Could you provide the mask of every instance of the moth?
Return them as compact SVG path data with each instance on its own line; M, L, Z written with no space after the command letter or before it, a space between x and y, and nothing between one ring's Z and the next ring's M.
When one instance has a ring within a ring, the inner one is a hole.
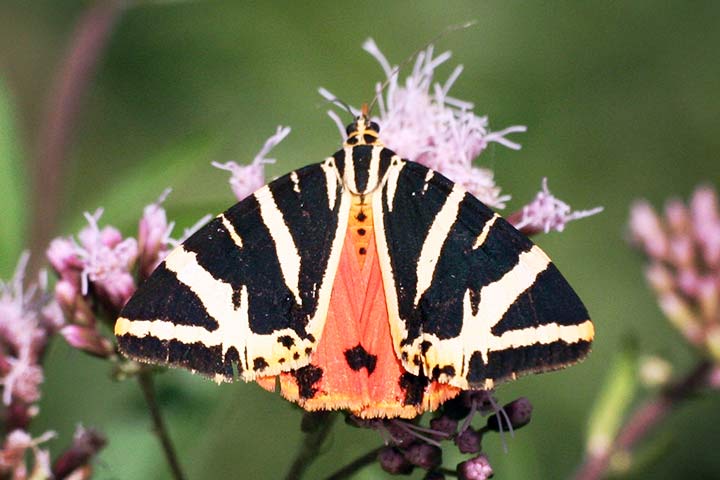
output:
M124 307L114 329L122 353L138 361L186 368L220 381L254 381L309 410L347 409L362 417L410 418L435 408L466 389L488 389L524 374L555 370L580 361L589 352L595 328L582 302L545 253L500 216L444 176L417 163L399 157L379 140L379 126L370 120L365 109L347 128L347 138L341 149L321 163L312 164L278 178L212 220L169 254Z

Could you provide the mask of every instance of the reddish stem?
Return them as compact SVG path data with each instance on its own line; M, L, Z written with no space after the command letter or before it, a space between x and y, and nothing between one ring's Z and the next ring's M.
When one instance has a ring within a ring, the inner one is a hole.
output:
M612 456L617 452L630 452L641 441L681 403L693 396L708 384L708 376L713 365L706 361L701 361L691 372L677 383L666 389L640 406L621 429L612 447L600 454L587 457L575 474L575 480L599 480L606 476Z
M95 3L86 10L77 21L66 55L62 61L50 90L46 111L42 119L39 133L34 178L34 190L32 222L30 234L32 250L36 252L43 251L55 229L62 202L61 188L63 177L65 159L71 140L83 96L94 74L103 49L123 9L125 2L118 0L102 0ZM34 255L36 268L42 255Z

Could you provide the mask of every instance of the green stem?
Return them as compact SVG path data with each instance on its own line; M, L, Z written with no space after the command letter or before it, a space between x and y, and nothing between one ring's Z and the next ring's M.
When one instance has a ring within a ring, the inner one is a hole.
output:
M324 480L342 480L348 478L364 467L376 461L378 453L384 447L378 447L360 456L350 463L336 471Z
M312 428L305 436L298 452L284 480L300 480L309 466L315 461L325 440L330 432L337 415L326 412L320 412L316 413L306 413L312 416L315 423Z
M182 470L177 457L174 447L170 438L158 404L156 398L152 373L144 368L137 376L140 385L147 405L153 421L153 429L161 444L167 462L173 476L174 480L185 480L185 475Z

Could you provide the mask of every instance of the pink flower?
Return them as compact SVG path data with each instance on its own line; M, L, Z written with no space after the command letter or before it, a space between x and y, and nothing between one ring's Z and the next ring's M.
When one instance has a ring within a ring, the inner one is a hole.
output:
M174 227L174 222L168 223L167 216L162 204L172 190L166 189L156 201L144 208L143 215L139 223L138 232L140 276L146 279L162 260L161 253L165 251L172 231Z
M80 260L80 291L83 296L88 295L90 283L94 285L98 292L108 304L118 309L122 307L136 289L134 278L131 273L138 255L137 241L133 238L122 238L122 234L115 228L110 225L100 229L98 222L103 212L101 208L93 214L85 213L89 225L80 231L78 235L79 242L74 242L74 255ZM66 262L65 265L75 265L75 262ZM52 253L53 240L48 255ZM60 276L64 277L63 272L59 270Z
M252 163L248 165L240 165L232 161L222 164L218 162L212 162L213 166L231 172L230 185L238 201L243 199L251 194L265 184L264 166L267 164L274 164L276 160L267 156L271 150L281 142L292 130L288 127L284 127L278 126L276 133L267 140L262 148L255 157Z
M469 192L491 207L503 208L509 196L500 194L500 188L495 185L492 172L487 169L473 168L472 163L491 141L516 150L521 146L505 137L510 133L527 131L525 126L514 126L495 132L490 131L487 117L475 115L473 104L449 96L449 90L462 72L462 66L458 66L443 84L434 81L435 70L450 58L450 52L445 52L434 58L432 45L418 55L411 73L406 78L402 85L398 79L397 67L392 67L373 40L369 39L364 45L364 49L376 58L381 65L388 79L385 97L378 84L376 96L380 114L373 118L381 127L381 139L402 157L418 162L443 174L465 186ZM344 128L336 114L328 112L336 121L344 138ZM319 93L333 102L335 97L322 88Z
M0 452L0 472L6 475L10 475L15 480L23 480L29 478L53 478L50 466L50 462L49 451L40 449L39 445L57 436L54 432L49 431L34 439L26 431L17 429L9 433ZM32 450L34 458L34 464L32 469L29 473L25 458L25 454L28 449Z
M523 207L518 218L515 215L509 218L517 229L528 235L540 232L548 233L554 230L562 232L568 222L600 213L604 209L600 206L589 210L573 211L569 205L555 197L549 190L547 184L547 178L543 178L542 185L542 189L531 203Z
M30 254L24 253L20 258L13 278L7 283L0 281L0 354L3 359L3 368L0 377L0 382L3 386L3 403L8 406L14 397L31 404L40 398L40 385L43 380L42 370L38 363L40 355L44 350L49 336L61 326L64 320L60 308L46 291L46 276L42 272L37 283L24 287L25 270Z

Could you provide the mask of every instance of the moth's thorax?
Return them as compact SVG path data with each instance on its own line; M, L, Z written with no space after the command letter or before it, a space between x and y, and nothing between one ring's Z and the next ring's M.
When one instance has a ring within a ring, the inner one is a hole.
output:
M368 195L381 187L391 162L394 153L380 145L363 145L346 146L334 154L332 158L339 178L345 188L355 195Z

